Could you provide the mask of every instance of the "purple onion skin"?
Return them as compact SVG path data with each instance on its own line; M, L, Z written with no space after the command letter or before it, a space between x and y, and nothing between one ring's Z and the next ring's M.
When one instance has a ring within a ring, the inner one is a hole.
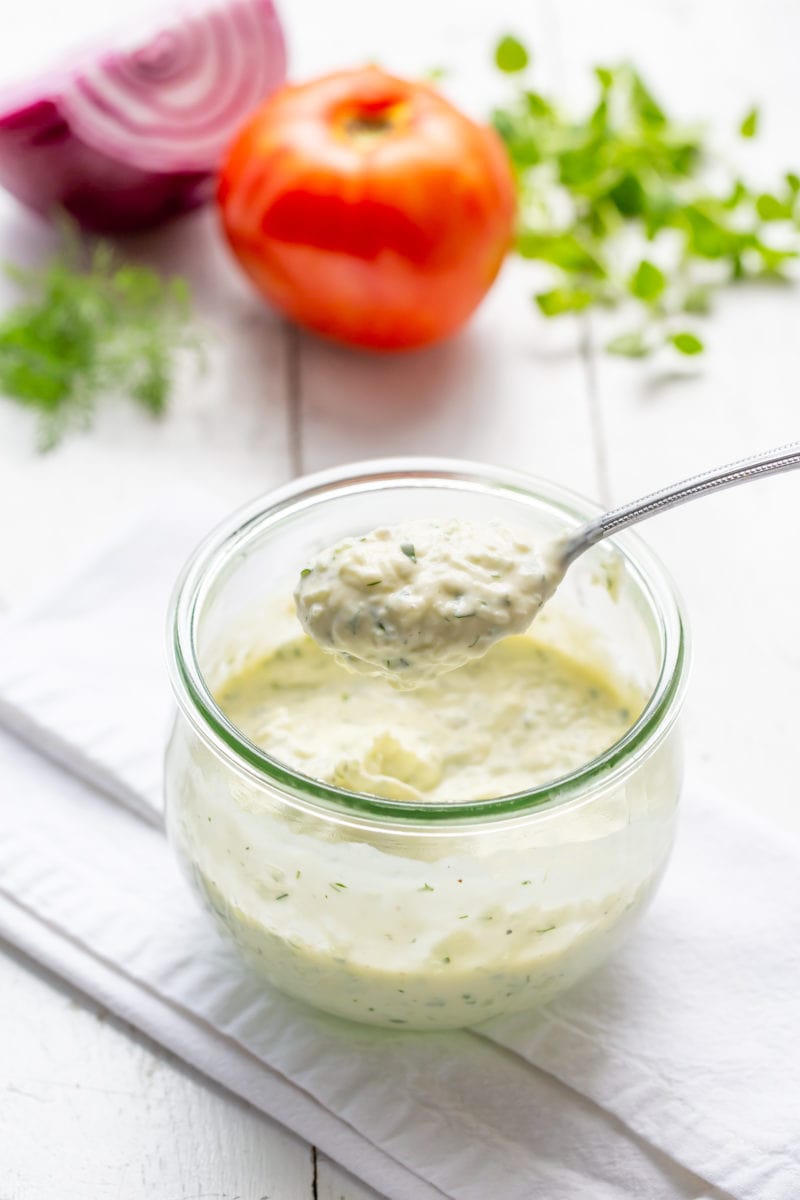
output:
M84 228L97 233L120 234L149 228L207 203L214 195L215 171L158 174L115 161L75 138L54 102L46 99L0 117L0 185L31 209L46 217L64 210Z

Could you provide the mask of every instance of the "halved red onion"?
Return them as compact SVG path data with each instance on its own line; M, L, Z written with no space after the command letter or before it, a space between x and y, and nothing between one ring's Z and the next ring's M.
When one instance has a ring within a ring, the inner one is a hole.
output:
M120 232L150 226L208 201L213 195L215 174L228 143L248 113L285 80L285 44L280 24L271 0L209 0L198 10L176 12L167 26L160 16L157 28L119 37L113 47L58 68L36 82L0 94L0 184L27 205L45 215L62 208L84 226L102 232Z

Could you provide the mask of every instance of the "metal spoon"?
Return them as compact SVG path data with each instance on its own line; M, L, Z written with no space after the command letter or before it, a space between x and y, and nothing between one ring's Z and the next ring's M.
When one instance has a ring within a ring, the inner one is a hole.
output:
M400 687L415 687L484 654L499 639L526 630L574 560L597 542L639 521L707 493L800 466L800 441L693 476L596 517L565 538L540 547L527 540L525 533L493 523L419 521L376 529L364 536L347 538L322 552L302 573L295 594L298 616L307 633L351 670L384 676Z
M734 486L752 479L780 473L800 467L800 442L792 442L707 471L670 485L598 516L581 527L560 545L559 559L564 571L583 552L601 540L655 514L678 506L697 497Z

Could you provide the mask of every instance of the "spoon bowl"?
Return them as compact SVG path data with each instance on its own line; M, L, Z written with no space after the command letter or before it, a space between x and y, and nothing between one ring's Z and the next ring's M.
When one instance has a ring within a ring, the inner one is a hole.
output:
M494 522L421 520L380 527L362 536L347 538L321 552L303 571L295 592L298 617L307 633L352 671L384 676L401 689L417 687L482 655L499 639L525 631L558 586L573 561L604 538L646 518L712 492L800 466L800 443L796 442L688 478L594 518L563 539L536 546L525 532Z

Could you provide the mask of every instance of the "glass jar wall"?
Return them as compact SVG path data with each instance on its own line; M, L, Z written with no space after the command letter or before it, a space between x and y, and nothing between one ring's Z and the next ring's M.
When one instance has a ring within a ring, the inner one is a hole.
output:
M341 791L277 762L233 727L214 700L215 690L244 663L279 646L299 632L289 596L300 569L316 551L344 536L401 520L430 517L501 521L526 528L543 541L570 530L594 512L593 505L546 483L491 468L447 461L391 460L314 476L264 498L211 535L189 563L176 595L171 628L172 674L179 710L167 755L167 813L170 838L197 891L253 967L275 986L311 1004L350 1019L401 1028L453 1028L537 1005L557 994L608 955L639 915L655 889L670 852L680 785L680 745L676 722L686 676L686 638L680 607L664 570L638 539L627 534L595 548L575 564L536 622L536 637L612 675L642 697L642 712L626 734L597 758L543 787L491 800L414 804Z

